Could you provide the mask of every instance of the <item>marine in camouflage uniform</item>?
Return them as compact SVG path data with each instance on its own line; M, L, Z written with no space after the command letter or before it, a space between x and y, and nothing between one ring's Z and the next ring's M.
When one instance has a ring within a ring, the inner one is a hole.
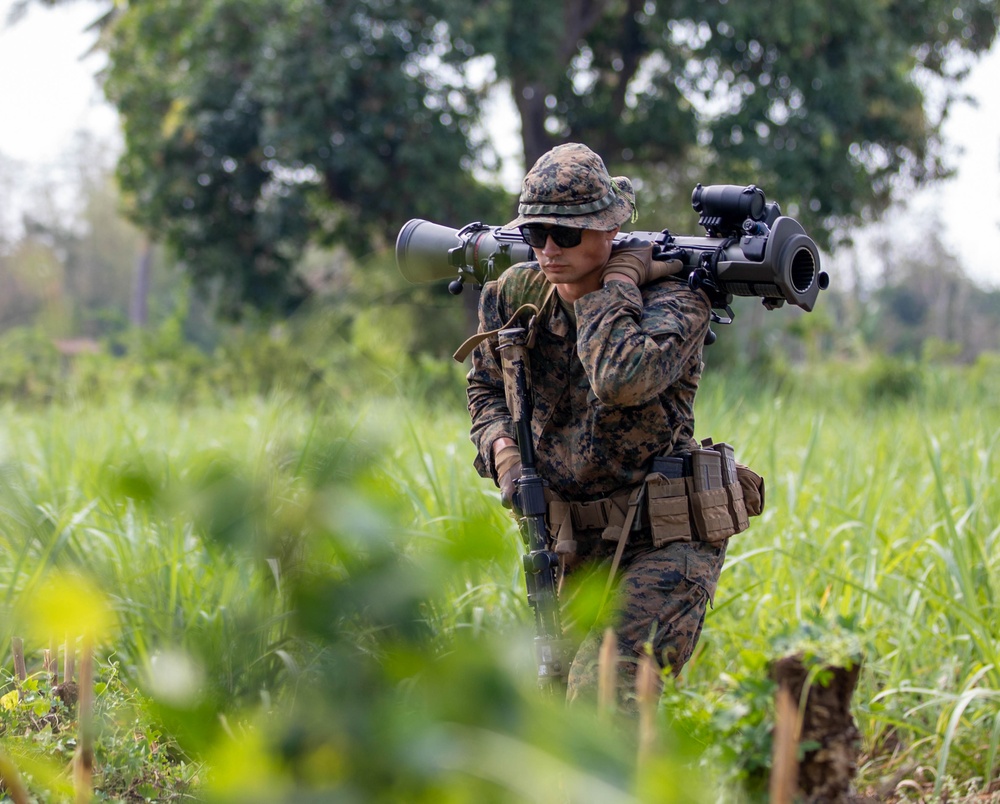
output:
M514 266L483 288L480 303L480 333L501 328L527 302L541 309L530 359L533 402L532 432L538 472L559 500L585 502L607 498L642 484L654 457L695 449L693 404L703 366L702 352L711 314L708 298L670 275L639 286L616 273L586 280L593 289L580 296L575 274L564 284L559 270L574 247L559 249L550 235L542 248L534 248L539 261ZM623 700L630 694L637 658L650 649L660 664L677 674L693 652L724 561L725 542L715 545L695 540L654 547L647 520L630 534L620 565L615 623ZM601 158L581 144L557 146L539 160L524 180L518 217L507 228L536 225L578 228L613 235L635 209L630 181L609 176ZM489 339L476 348L467 384L477 471L504 487L506 461L498 473L498 456L513 443L514 428L505 398L500 357ZM593 572L607 573L616 545L616 528L574 528L575 554L568 557L564 596L573 594L574 580ZM598 648L603 635L594 629L580 643L569 673L569 699L596 694ZM558 292L545 302L552 283Z

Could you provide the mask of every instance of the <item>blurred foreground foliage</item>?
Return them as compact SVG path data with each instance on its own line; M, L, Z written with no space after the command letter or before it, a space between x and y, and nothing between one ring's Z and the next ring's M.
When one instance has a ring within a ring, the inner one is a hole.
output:
M12 635L25 638L36 696L8 697L16 685L4 678L0 750L19 769L37 801L66 800L65 761L74 748L71 710L45 722L46 682L40 678L40 650L104 613L98 640L98 794L107 800L324 801L762 801L769 765L773 694L767 663L795 641L838 661L844 643L857 641L866 659L856 712L864 737L866 784L898 773L913 761L933 768L942 791L954 773L986 790L996 772L997 634L992 601L1000 592L995 503L987 492L995 476L997 423L986 403L1000 392L995 356L966 369L913 360L783 365L707 373L699 404L699 427L740 445L741 457L768 477L769 509L732 548L698 655L663 697L659 751L639 765L634 722L601 721L594 712L537 694L517 535L491 484L475 477L462 396L462 367L385 346L395 331L375 319L358 326L301 317L280 328L233 328L210 349L189 347L170 327L103 352L66 357L30 330L11 333L0 354L4 415L0 429L0 658L7 669Z
M390 366L369 358L304 354L270 330L252 345L226 344L214 360L191 351L141 364L134 356L84 355L71 364L38 362L8 410L0 443L0 508L2 512L0 634L5 656L12 636L24 636L35 686L41 685L40 653L53 638L110 609L115 623L99 634L98 666L127 686L98 689L100 731L111 744L98 751L98 789L108 800L168 800L188 796L217 801L513 801L569 793L574 800L632 801L639 785L663 801L701 801L697 785L674 789L668 769L684 755L672 753L637 778L634 730L598 724L590 711L567 711L561 701L537 695L517 562L516 534L490 490L473 481L457 396L461 368ZM0 746L41 801L65 800L67 780L63 767L74 746L71 717L42 723L21 699L0 722ZM122 752L170 760L161 772L130 780ZM143 722L120 734L126 688L141 704ZM50 618L38 619L38 606L84 588L97 594L76 594ZM422 401L443 378L454 387L446 404ZM34 406L50 399L41 429Z

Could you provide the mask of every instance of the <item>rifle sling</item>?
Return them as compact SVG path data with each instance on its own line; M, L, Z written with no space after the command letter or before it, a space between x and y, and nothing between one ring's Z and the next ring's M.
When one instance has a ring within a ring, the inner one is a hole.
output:
M461 363L482 342L491 339L495 339L500 331L512 327L520 316L529 311L532 315L528 325L529 333L528 348L533 347L535 329L541 314L547 307L556 290L555 285L550 285L540 308L528 302L520 306L503 326L497 329L478 333L465 340L456 351L453 356L456 361Z
M552 492L548 492L548 508L550 524L555 532L553 550L559 556L561 569L559 582L560 592L565 574L566 561L576 552L577 546L574 529L574 525L586 528L604 528L603 538L616 540L617 544L602 600L602 608L611 590L628 540L644 498L646 486L644 481L628 491L617 494L612 497L581 504L564 501ZM586 516L592 516L590 523L575 521ZM618 519L615 513L624 514L624 520ZM593 515L580 512L588 512L596 508ZM615 519L622 524L615 524Z
M612 588L632 526L645 492L645 483L641 483L634 490L629 498L627 513L617 545L602 598L601 609L603 609Z
M496 338L500 332L513 326L521 315L530 312L528 348L533 348L536 330L542 312L546 310L556 291L556 286L551 284L540 307L527 303L520 306L503 326L497 329L478 333L466 339L454 353L453 358L460 363L479 345L485 341ZM629 496L628 507L613 559L601 604L603 609L614 582L632 526L642 501L645 490L645 482L637 486ZM567 554L575 551L575 543L572 539L570 526L569 532L560 533L555 540L557 553L560 553L561 564ZM559 582L560 592L564 575L561 571ZM567 510L564 523L569 524L570 517Z

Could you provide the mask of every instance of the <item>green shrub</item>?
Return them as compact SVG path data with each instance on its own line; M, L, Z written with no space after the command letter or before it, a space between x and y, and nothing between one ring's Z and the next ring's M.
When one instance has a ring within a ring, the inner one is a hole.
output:
M919 364L911 360L901 358L877 357L864 373L862 379L866 399L874 404L911 401L923 391L925 386L925 369Z
M56 396L65 381L68 365L61 357L53 341L38 330L17 328L9 330L0 335L0 399L29 403L48 402Z

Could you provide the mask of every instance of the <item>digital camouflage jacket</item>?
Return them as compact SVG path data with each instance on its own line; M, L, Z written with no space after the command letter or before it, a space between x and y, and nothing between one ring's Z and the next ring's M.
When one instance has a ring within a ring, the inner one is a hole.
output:
M534 393L532 426L538 473L561 498L580 501L597 499L642 482L653 457L695 447L693 403L703 368L702 351L710 320L710 305L703 292L690 290L685 281L669 278L640 288L616 280L574 302L575 321L554 297L540 319L534 348L530 350L531 379ZM472 424L471 437L479 452L474 465L482 476L496 478L490 446L498 437L515 435L504 392L501 364L494 339L475 348L467 389ZM480 303L480 332L498 329L526 302L541 306L550 286L536 262L514 266L483 288Z

